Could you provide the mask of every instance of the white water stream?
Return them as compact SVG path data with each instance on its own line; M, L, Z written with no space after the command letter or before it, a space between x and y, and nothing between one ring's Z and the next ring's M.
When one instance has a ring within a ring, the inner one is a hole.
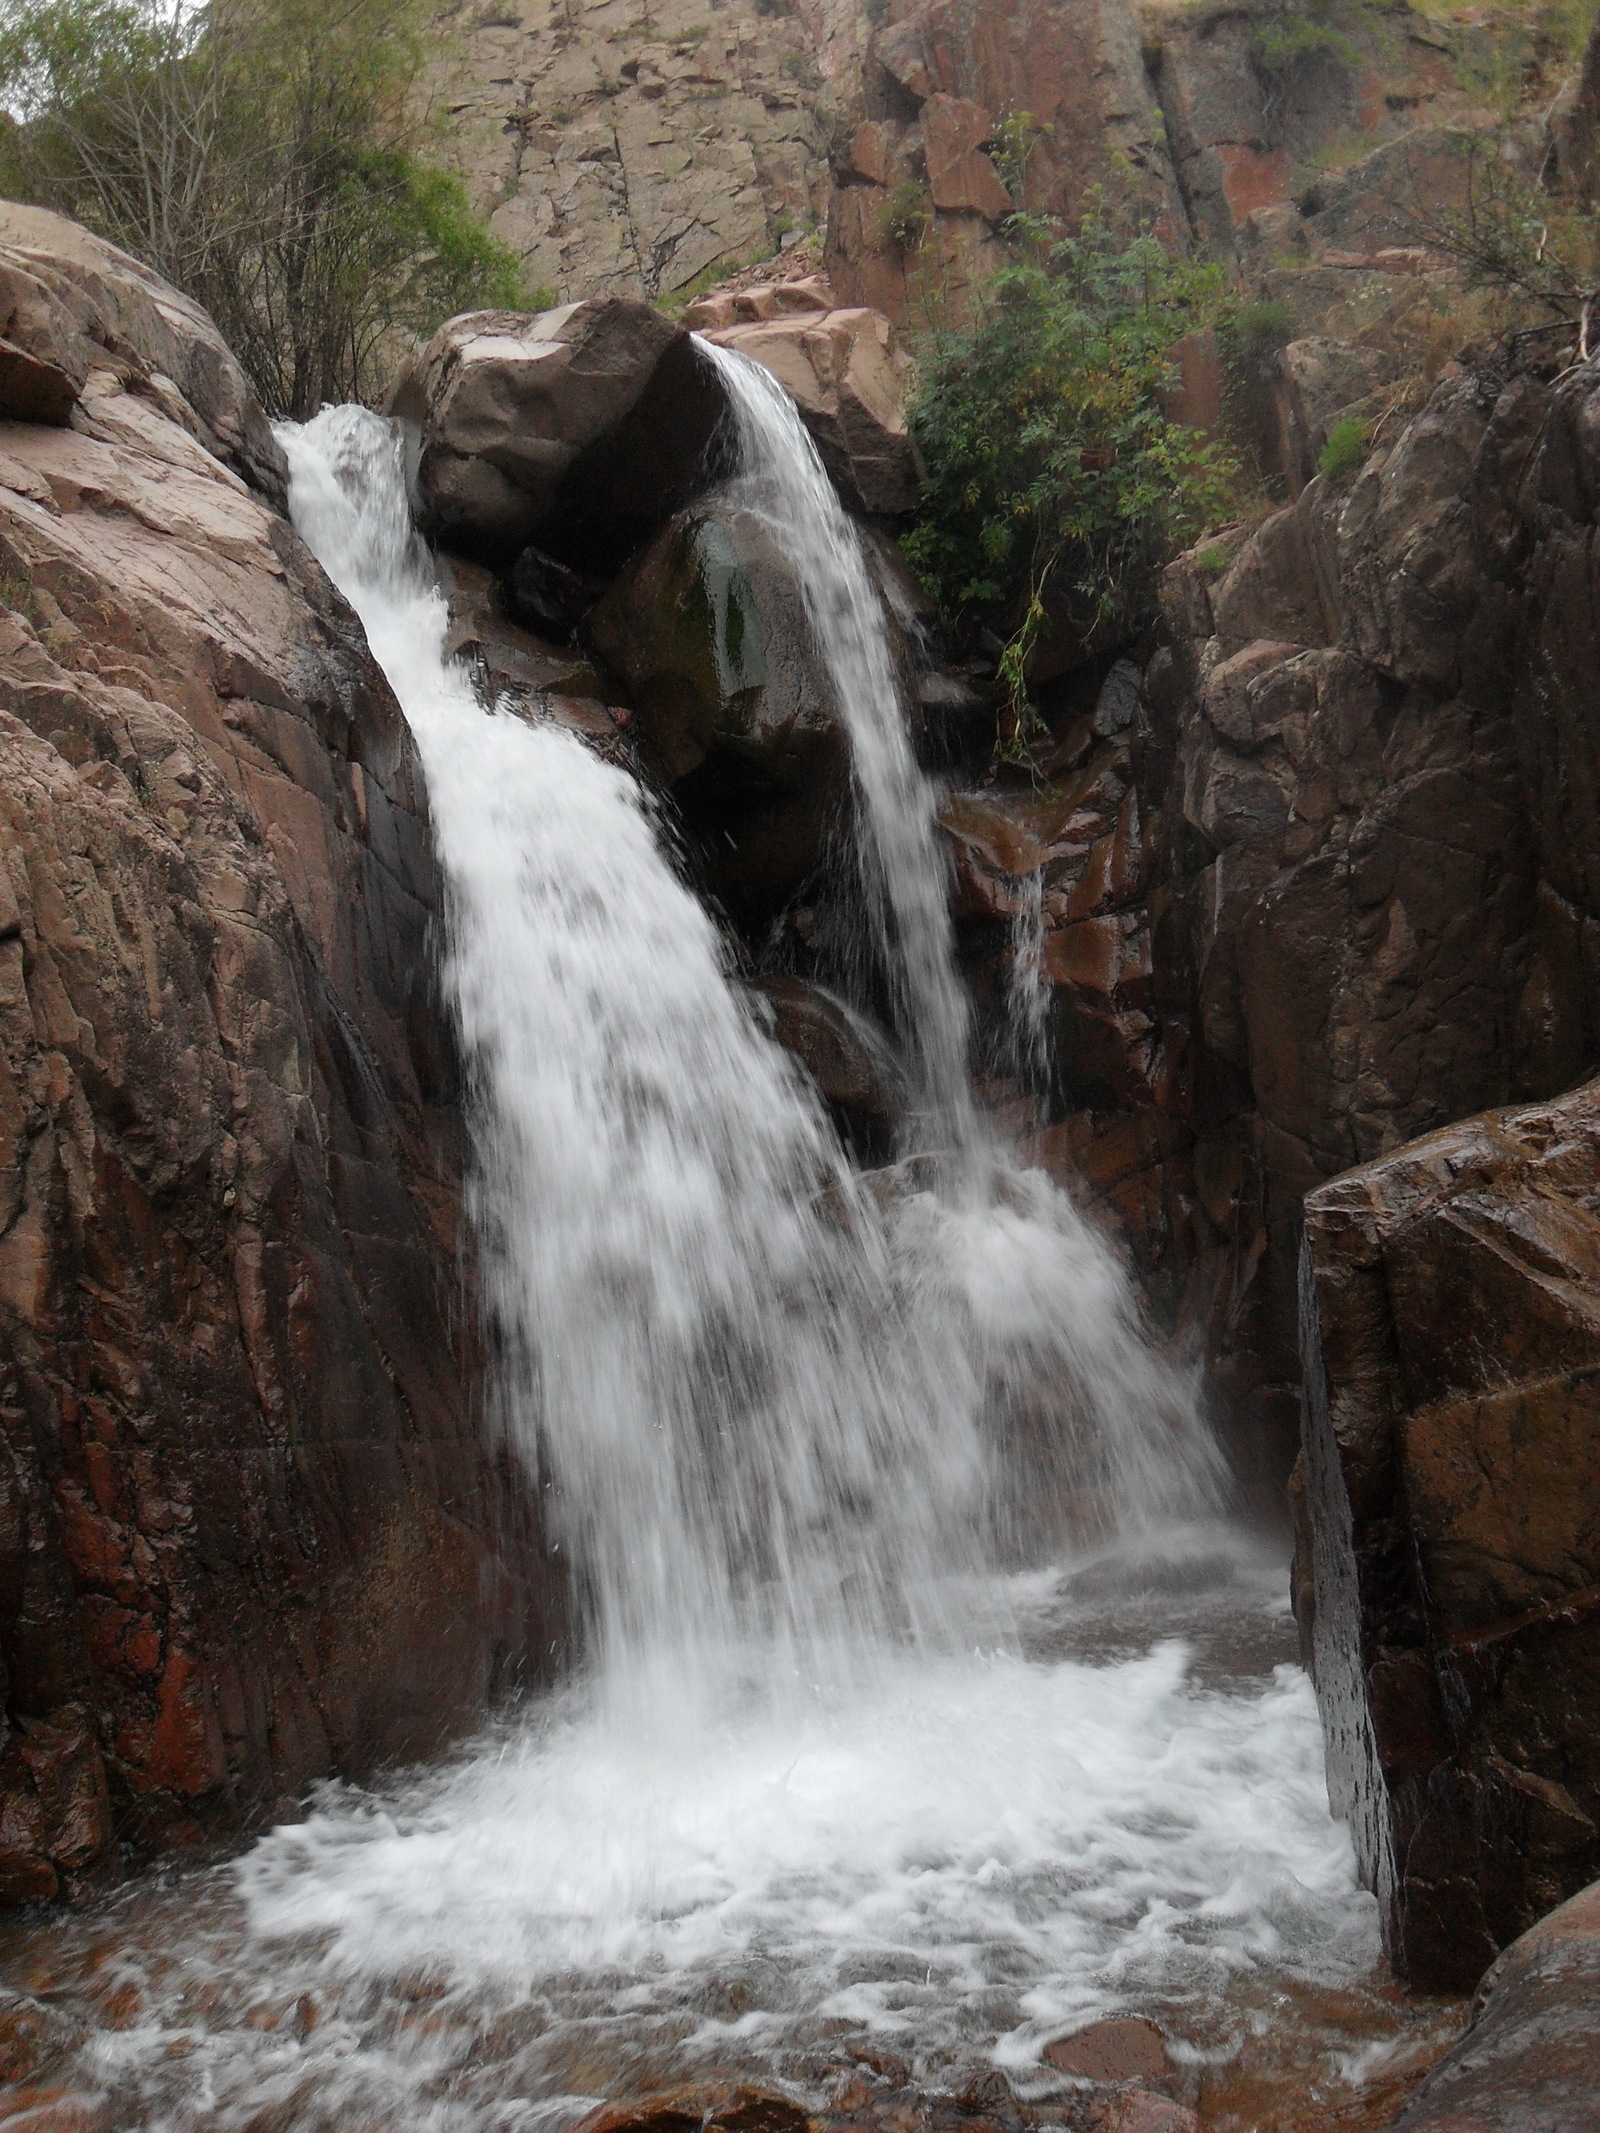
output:
M1060 1193L987 1149L965 1093L966 1008L955 977L927 794L898 725L881 615L851 531L783 394L718 356L736 398L748 494L783 527L851 736L878 921L900 972L896 1014L931 1126L961 1157L946 1188L873 1195L852 1177L819 1108L727 978L716 929L671 865L640 787L560 728L485 708L443 654L446 614L407 519L398 438L376 416L340 409L287 436L295 522L359 612L421 748L450 899L448 975L478 1095L475 1213L506 1362L501 1424L543 1473L590 1611L583 1677L454 1762L375 1796L329 1787L308 1821L277 1831L193 1906L182 1960L131 1952L148 2017L88 2047L94 2075L160 2125L242 2127L267 2103L309 2128L405 2104L408 2127L517 2128L673 2066L765 2064L804 2083L803 2053L847 2028L885 2031L932 2078L954 2062L1036 2067L1041 2043L1104 2010L1164 2009L1216 2047L1240 1979L1347 1976L1373 1959L1372 1913L1326 1805L1314 1702L1284 1651L1283 1563L1218 1523L1218 1462L1185 1394L1143 1348L1121 1274ZM996 1567L1056 1523L1055 1569ZM262 2005L317 2007L317 2021L255 2022Z

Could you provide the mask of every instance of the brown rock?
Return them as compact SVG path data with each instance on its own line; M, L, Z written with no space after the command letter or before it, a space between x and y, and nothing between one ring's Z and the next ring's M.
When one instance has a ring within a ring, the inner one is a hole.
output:
M0 440L0 1359L0 1629L9 1725L0 1762L0 1877L14 1902L74 1888L110 1864L109 1839L236 1831L320 1774L421 1752L477 1713L502 1657L521 1650L527 1591L506 1553L521 1528L513 1488L477 1439L468 1394L473 1342L459 1264L462 1123L428 946L440 898L410 735L352 616L293 533L224 460L247 455L260 419L199 314L147 276L78 231L57 261L35 249L28 266L79 323L118 337L88 374L70 428L5 424Z
M1461 1987L1492 1953L1600 1870L1600 1697L1600 1467L1589 1380L1600 1366L1600 1088L1592 1085L1552 1104L1489 1114L1432 1136L1315 1192L1307 1202L1308 1334L1307 1483L1313 1530L1316 1678L1330 1740L1330 1787L1355 1828L1364 1871L1380 1893L1393 1946L1413 1978Z
M28 373L11 365L12 390L30 393L35 413L14 402L10 419L61 422L67 416L54 411L69 394L75 400L91 370L104 370L122 386L138 392L217 458L275 501L283 498L284 460L240 367L203 310L141 263L69 220L42 208L0 201L0 333L39 367Z
M747 355L772 372L792 395L835 483L866 510L880 515L904 512L915 504L919 484L915 456L905 420L911 369L882 313L859 308L798 315L711 331L706 337Z
M958 97L936 94L929 96L921 112L922 139L930 196L937 209L981 215L991 222L1001 221L1013 212L1015 205L983 149L993 136L994 116L980 105Z
M848 753L793 570L762 520L715 494L673 520L616 581L587 621L587 641L626 684L640 744L653 768L674 786L688 827L706 839L706 860L714 890L749 926L765 925L816 865L848 781Z
M428 526L446 541L491 560L509 556L535 539L553 518L564 478L581 453L620 426L644 394L663 356L684 334L641 301L592 299L531 317L511 312L471 312L444 324L423 353L406 365L390 393L389 411L416 424L423 434L419 478Z
M1154 2023L1139 2017L1103 2020L1045 2046L1044 2060L1058 2071L1072 2077L1109 2085L1136 2083L1147 2087L1158 2084L1169 2072L1164 2035Z
M1471 2027L1464 2038L1437 2065L1393 2123L1396 2133L1562 2133L1592 2133L1600 2124L1600 1900L1600 1884L1575 1895L1511 1945L1481 1981Z
M882 1139L891 1134L903 1110L906 1096L903 1079L891 1050L866 1018L823 988L792 976L761 978L756 989L773 1011L772 1035L800 1062L822 1098L852 1125Z

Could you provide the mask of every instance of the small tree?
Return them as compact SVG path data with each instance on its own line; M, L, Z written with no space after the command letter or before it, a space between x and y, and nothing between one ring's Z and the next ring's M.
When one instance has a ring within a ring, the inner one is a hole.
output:
M1062 237L1034 224L1020 229L1028 251L998 273L975 325L935 335L923 349L910 425L928 471L916 521L904 544L958 640L988 626L1004 633L1001 681L1019 728L1030 712L1028 658L1046 622L1066 620L1089 652L1114 643L1146 621L1162 565L1219 510L1234 475L1229 457L1168 416L1174 344L1215 319L1226 300L1222 271L1173 258L1152 234L1124 241L1093 215L1076 234Z
M425 332L453 310L517 301L522 285L517 260L475 218L458 178L430 165L414 96L426 56L417 0L223 0L170 10L159 0L0 0L0 75L17 118L0 149L0 184L75 216L148 261L209 308L269 410L303 419L326 401L367 396L375 385L385 345L402 333Z

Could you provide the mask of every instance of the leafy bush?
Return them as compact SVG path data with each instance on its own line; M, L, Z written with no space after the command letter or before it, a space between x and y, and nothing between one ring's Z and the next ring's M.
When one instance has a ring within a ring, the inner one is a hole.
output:
M879 227L882 238L903 253L916 252L924 242L931 219L931 208L926 190L914 180L905 180L890 190L880 210Z
M147 261L209 308L270 412L304 418L325 402L369 395L397 335L428 332L445 315L478 305L515 303L522 293L519 262L476 218L459 179L427 162L425 132L407 113L425 57L420 0L228 0L173 9L163 0L8 0L0 9L0 85L16 118L0 145L0 187L74 216Z
M1335 422L1330 429L1320 454L1318 464L1321 475L1331 482L1336 482L1359 470L1366 461L1370 425L1361 417L1347 416Z
M1258 12L1251 31L1251 47L1256 66L1270 80L1283 79L1316 60L1329 60L1348 67L1360 58L1354 35L1360 28L1362 17L1376 13L1382 0L1272 0Z
M1148 233L1123 243L1093 218L1077 234L1046 245L1000 270L975 325L934 335L923 349L910 422L928 472L917 515L904 546L959 641L992 627L1005 634L1001 681L1018 720L1028 713L1028 656L1047 622L1073 628L1091 652L1137 629L1151 612L1158 574L1165 561L1219 513L1234 473L1229 459L1165 413L1175 343L1216 318L1225 298L1221 270L1175 259Z

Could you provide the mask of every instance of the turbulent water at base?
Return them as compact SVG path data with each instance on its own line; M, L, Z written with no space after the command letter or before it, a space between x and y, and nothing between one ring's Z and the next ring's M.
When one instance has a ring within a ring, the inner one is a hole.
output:
M500 1422L539 1478L590 1613L579 1678L505 1721L452 1763L370 1794L335 1786L241 1861L41 1936L31 1976L60 1975L84 2001L124 1980L134 2011L93 2029L77 2065L134 2125L343 2127L402 2109L407 2127L479 2133L562 2120L593 2099L704 2070L765 2070L813 2095L850 2035L882 2035L929 2079L987 2062L1048 2085L1041 2045L1102 2011L1157 2011L1199 2056L1226 2057L1294 1980L1349 1980L1374 1960L1373 1915L1327 1807L1314 1702L1292 1655L1281 1557L1218 1522L1217 1461L1184 1393L1142 1347L1122 1276L1059 1192L986 1149L965 1095L966 1012L953 972L927 792L898 733L881 620L854 538L797 423L739 393L747 472L801 572L851 734L885 946L902 968L897 1012L935 1130L970 1156L934 1191L911 1164L883 1191L854 1179L818 1106L746 1002L639 786L557 725L483 705L443 653L447 615L407 519L399 439L373 415L338 409L287 435L294 520L358 611L418 739L448 888L448 975L477 1094L476 1220L505 1363Z

